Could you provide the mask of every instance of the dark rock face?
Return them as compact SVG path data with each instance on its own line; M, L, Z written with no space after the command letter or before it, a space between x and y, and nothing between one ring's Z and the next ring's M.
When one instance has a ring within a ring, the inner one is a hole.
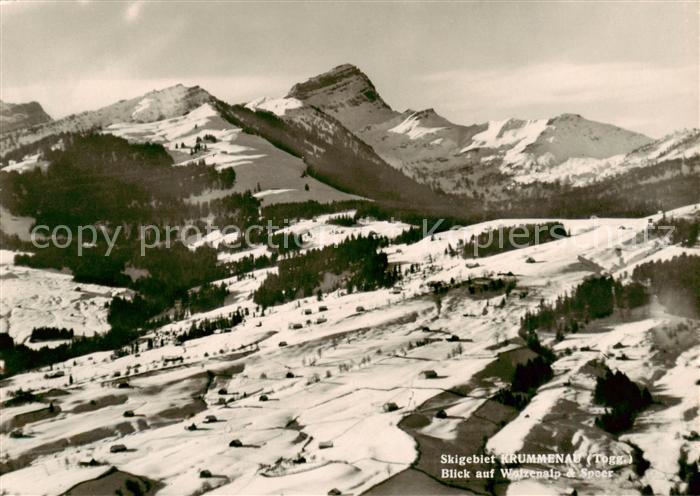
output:
M287 96L303 100L308 100L324 96L341 95L349 99L354 99L358 102L367 102L374 103L385 108L390 108L381 98L369 78L355 66L349 64L345 64L336 67L327 72L311 78L304 82L294 85Z
M327 72L311 78L304 82L294 85L287 96L298 99L320 109L338 119L347 127L352 130L357 127L384 121L390 118L395 114L388 104L379 95L374 85L366 75L355 66L348 64L343 64Z
M19 129L31 127L35 125L51 121L51 117L46 113L38 102L34 102L15 104L0 101L0 133L10 132Z

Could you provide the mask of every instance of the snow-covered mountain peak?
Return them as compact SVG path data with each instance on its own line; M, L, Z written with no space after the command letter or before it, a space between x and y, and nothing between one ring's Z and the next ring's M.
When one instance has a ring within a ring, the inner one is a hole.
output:
M642 134L631 131L612 125L588 120L577 114L563 114L548 121L547 126L536 141L526 151L535 156L540 156L548 153L552 155L553 163L560 163L572 157L588 157L600 159L627 153L652 141L652 139Z
M598 157L591 155L573 155L561 162L556 162L553 154L549 152L539 155L532 153L521 154L517 160L502 164L501 169L504 173L511 174L515 182L525 184L534 182L549 183L557 181L569 183L574 186L582 186L623 174L637 168L645 167L670 160L695 158L700 154L700 129L685 129L670 134L658 140L649 142L628 152ZM628 147L637 140L628 138L613 144L613 146ZM554 148L563 146L564 141L551 141ZM592 152L600 151L605 155L604 148L600 148ZM584 138L591 135L581 132ZM615 131L610 131L610 136L615 136ZM556 128L556 121L551 127Z
M211 100L211 95L198 86L189 87L180 84L160 90L153 90L145 95L136 102L130 117L134 122L150 122L178 116Z
M695 157L700 150L700 130L694 129L680 131L655 141L641 134L608 124L592 121L577 113L567 113L540 119L507 118L469 125L454 124L432 109L395 111L383 100L367 75L354 65L344 64L293 86L285 98L261 97L244 104L248 110L269 112L292 124L290 141L300 129L315 136L324 144L350 143L355 151L365 143L377 157L417 182L449 193L473 195L484 194L484 184L490 185L496 194L504 184L560 181L575 185L589 183L662 161ZM235 132L222 119L216 99L202 88L177 84L99 109L70 116L63 119L18 128L0 135L0 147L5 154L52 134L101 130L122 131L132 140L139 137L130 131L135 128L156 141L189 146L189 141L205 130L219 139L229 139L212 131ZM11 105L0 102L4 130ZM322 153L324 146L317 144L312 153Z
M501 176L505 182L523 183L560 181L575 184L585 184L623 173L631 162L625 158L631 152L653 142L649 137L611 125L592 121L578 114L566 113L549 118L531 119L507 118L470 126L462 126L451 123L431 109L420 111L409 110L392 118L381 124L358 129L358 133L389 163L421 181L453 193L474 192L471 182L482 175L489 177ZM675 149L675 142L693 143L693 134L689 133L667 140L664 150ZM693 153L691 145L682 145L683 153ZM648 163L648 152L643 151L641 164ZM669 158L674 156L658 149L658 155Z
M355 66L348 64L343 64L327 72L311 78L304 82L294 85L288 94L287 98L294 98L319 108L339 120L347 127L352 130L385 121L396 115L378 93L375 87L368 77Z
M489 122L486 130L474 136L471 143L460 151L463 152L483 148L496 148L509 147L507 162L521 162L525 159L537 160L546 155L548 163L560 163L572 157L590 157L599 159L627 153L652 141L646 136L611 125L588 120L577 114L565 113L553 118L532 120L510 119Z
M5 153L13 150L19 146L35 142L46 136L63 132L83 132L106 128L112 124L125 123L149 123L182 116L206 103L214 100L213 96L199 86L188 87L180 84L166 88L151 91L141 96L126 100L122 100L102 108L71 115L55 121L44 122L31 128L21 128L4 134L0 146Z
M452 125L449 121L440 116L432 109L428 109L418 112L408 111L403 114L404 120L397 125L388 130L389 132L407 135L411 140L415 140L437 132L443 130Z

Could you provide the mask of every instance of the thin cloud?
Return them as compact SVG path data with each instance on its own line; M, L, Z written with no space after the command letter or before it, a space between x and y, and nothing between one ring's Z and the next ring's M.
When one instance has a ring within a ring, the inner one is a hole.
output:
M469 71L450 71L428 75L423 78L425 82L439 85L443 91L468 104L473 101L485 101L492 107L513 107L538 104L575 104L614 100L634 103L664 96L687 95L697 77L697 67L657 68L637 63L572 64L563 63L528 66L509 70L473 72Z
M565 112L581 113L586 117L622 125L631 125L634 129L660 136L669 130L669 122L674 128L698 125L698 70L697 66L663 67L634 62L581 64L556 62L530 65L510 69L482 71L452 70L419 77L418 81L430 94L431 104L457 120L471 122L509 117L542 118Z

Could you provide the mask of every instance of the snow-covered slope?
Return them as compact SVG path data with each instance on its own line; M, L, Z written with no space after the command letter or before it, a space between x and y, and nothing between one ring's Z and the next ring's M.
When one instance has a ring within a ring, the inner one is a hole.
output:
M279 98L261 97L246 104L246 107L254 111L261 110L271 112L279 116L284 116L287 110L298 109L304 104L295 98Z
M114 104L97 110L84 112L76 114L29 129L3 134L0 140L0 150L2 155L22 145L33 143L44 137L63 132L81 132L100 129L116 123L127 123L150 122L180 116L196 108L212 99L211 95L198 86L188 87L177 85L165 89L152 91L142 96L127 100L122 100Z
M523 152L527 146L535 142L543 131L546 129L548 124L546 120L539 120L525 121L517 119L508 119L501 121L491 121L486 124L486 130L472 137L470 144L462 149L460 153L483 148L499 149L505 147L509 148L512 156Z
M316 298L304 298L260 312L249 296L275 268L265 269L222 281L235 293L226 306L157 328L149 336L156 345L150 350L145 338L136 352L118 358L104 351L11 378L0 386L0 400L20 388L51 394L44 402L4 407L0 412L0 445L7 472L0 476L0 484L9 494L60 494L72 485L98 477L103 471L80 466L91 459L136 475L144 475L163 484L158 494L326 494L334 488L344 494L360 494L388 478L400 482L417 458L429 456L398 422L414 412L427 420L418 433L448 450L460 450L468 441L471 422L499 385L476 380L501 355L518 349L519 318L525 312L568 291L592 273L578 258L596 252L602 259L624 248L648 224L649 218L632 219L588 219L563 222L573 237L483 258L477 267L449 254L447 248L483 230L522 223L529 219L504 219L451 230L412 244L386 247L391 262L414 267L395 288L347 294L341 290ZM578 332L555 344L553 336L541 335L560 355L554 365L555 377L540 389L532 402L486 442L493 451L549 452L552 446L566 446L571 454L605 453L629 458L631 441L642 448L651 465L643 477L636 475L628 462L616 465L609 476L587 478L568 472L559 479L513 482L507 494L634 493L648 483L655 493L667 494L678 481L678 451L685 449L694 461L700 451L690 435L698 419L695 381L699 348L696 321L681 319L653 306L622 321L612 319L595 332ZM596 357L649 386L658 401L624 436L612 437L592 424L597 411L591 400L594 381L585 365ZM518 284L511 297L474 298L456 288L438 298L429 290L429 281L456 281L509 271L517 274ZM250 312L243 324L225 332L175 345L174 336L194 323L228 314L239 307ZM657 240L644 240L635 248L655 257ZM449 418L436 418L427 400L442 402ZM436 495L443 486L420 486L405 484L415 492ZM445 390L469 384L468 394L445 397ZM292 228L313 231L325 221L319 219ZM668 216L698 213L697 204ZM439 376L427 380L420 371L434 369ZM8 435L19 424L26 437ZM113 453L109 447L122 443L127 450ZM396 403L396 411L384 411L387 403ZM53 414L47 411L49 397L55 405ZM202 470L210 470L212 477L199 477ZM628 268L624 264L614 270L619 275Z
M373 200L386 200L394 203L398 202L415 207L424 207L433 211L450 212L459 207L454 198L448 198L409 178L390 165L342 122L332 115L331 109L323 109L293 96L278 99L259 99L244 105L233 105L224 110L233 122L304 159L311 169L309 173L339 188ZM364 111L374 112L373 107L368 110L365 102L359 106L334 106L335 111L344 113L347 111L362 116Z
M428 109L419 112L415 112L410 110L402 115L410 114L399 124L387 131L398 134L405 134L412 140L419 139L434 134L454 125L440 116L432 109ZM433 143L437 140L434 140L430 143Z
M302 128L283 130L299 136L285 136L298 141L302 156L330 154L336 163L355 163L360 152L378 168L384 162L416 181L441 191L478 198L504 198L512 193L513 187L524 184L557 182L580 186L609 179L632 170L679 158L698 157L700 129L680 131L655 142L643 135L608 124L588 120L577 114L564 114L551 118L524 120L516 118L466 125L452 123L431 109L400 112L393 110L382 98L371 80L357 67L345 64L293 86L285 98L261 97L244 105L247 110L269 112ZM178 85L93 111L3 134L0 145L3 154L52 134L108 128L115 133L132 125L153 123L181 117L207 103L214 104L215 98L201 88ZM268 189L274 190L297 189L297 185L286 186L279 182ZM309 135L320 138L321 143L309 143ZM349 182L355 184L367 178L358 177ZM411 185L406 184L398 189L405 190ZM278 137L267 137L274 143Z
M552 165L535 161L525 160L510 166L515 182L525 184L534 182L551 183L557 181L577 186L582 186L624 174L638 168L650 167L665 161L676 160L696 159L700 154L700 129L690 129L675 132L660 139L648 143L630 152L598 158L591 156L570 158L560 163Z
M42 270L14 265L14 252L0 249L0 285L2 296L0 303L0 333L8 333L18 344L22 343L32 346L55 346L62 342L45 342L33 344L28 341L32 329L45 326L74 329L76 336L105 333L109 328L106 305L116 296L131 294L130 290L74 282L72 275L49 270Z
M38 102L33 102L16 104L0 101L0 134L11 132L16 130L30 127L47 122L51 121L51 117L46 113Z
M515 145L515 150L511 150L509 155L504 158L506 166L525 166L533 162L545 165L554 165L575 157L604 158L629 152L651 142L650 138L612 125L591 121L575 114L563 114L545 122L539 121L527 124L530 129L529 136Z
M626 163L643 165L667 160L682 159L689 159L700 155L700 129L694 128L677 131L637 149L627 155L625 159Z
M513 119L489 122L468 127L456 126L433 112L411 115L399 125L386 129L387 125L375 126L359 131L360 135L391 163L418 179L431 182L450 193L473 193L476 189L473 185L486 176L500 175L503 183L514 182L530 182L533 174L538 173L549 182L568 179L573 182L584 182L592 177L585 165L593 161L615 162L616 158L649 143L649 138L611 125L589 121L577 115L566 114L550 119L527 120ZM397 129L405 130L399 140L388 133L395 133Z
M343 193L311 177L303 177L306 166L302 160L282 151L260 137L245 133L222 118L212 104L207 101L184 115L145 123L119 122L106 127L103 132L113 134L134 142L162 143L178 165L203 161L209 165L214 165L217 169L234 168L236 173L235 192L254 191L263 203L275 203L314 200L322 202L352 199L357 197ZM231 191L211 191L191 201L204 201L223 196ZM190 154L198 142L206 145L206 149ZM271 104L279 111L283 106Z
M97 110L82 113L27 130L21 130L2 137L3 152L12 150L21 144L30 144L44 137L61 132L78 132L93 130L113 134L133 142L162 143L178 165L202 161L219 169L234 167L236 172L235 192L256 191L264 203L287 202L314 200L323 202L358 198L339 191L311 177L305 176L306 165L302 160L279 149L261 137L246 133L223 119L215 107L215 99L202 88L178 85L166 89L150 92L141 97L123 101ZM4 170L22 172L47 165L39 153L30 153L20 161L10 161ZM263 99L255 103L257 108L284 113L284 109L292 109L302 106L301 102L292 99L271 101ZM211 191L191 201L204 201L223 196L232 191ZM195 153L190 153L199 141L203 149Z
M355 66L345 64L294 86L287 96L319 109L335 118L373 148L381 158L413 179L447 192L472 196L498 194L514 185L538 181L546 183L560 182L580 186L622 174L633 168L645 167L670 159L697 155L697 136L700 130L683 131L657 141L643 135L609 124L592 121L576 114L564 114L550 118L527 120L514 118L465 126L452 123L432 110L395 112L381 97L369 78Z

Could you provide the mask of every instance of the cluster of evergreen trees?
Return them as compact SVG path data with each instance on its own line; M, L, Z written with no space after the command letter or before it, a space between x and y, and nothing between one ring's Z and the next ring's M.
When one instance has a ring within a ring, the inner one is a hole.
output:
M225 298L220 289L205 290L201 298L188 293L189 289L226 276L225 267L217 265L216 250L205 246L193 251L178 242L169 248L160 247L147 250L144 257L138 256L138 247L133 240L118 245L110 257L105 257L103 252L80 257L70 249L38 250L33 257L16 256L16 262L33 264L38 260L52 267L66 266L74 270L76 279L126 286L136 290L136 295L132 298L115 297L110 303L108 313L109 332L103 335L88 337L75 337L72 342L51 349L45 348L34 350L22 345L7 346L0 350L0 356L5 362L7 375L65 360L89 353L116 349L126 345L138 337L139 329L151 327L163 321L153 319L180 300L199 308L205 308ZM147 275L134 281L121 273L127 262L136 268L144 270ZM53 254L55 259L48 258Z
M213 200L209 203L209 207L210 213L214 215L214 225L222 229L231 226L235 226L242 231L253 225L262 225L259 215L260 205L260 200L254 196L249 190L243 193L233 193L219 199Z
M35 350L22 344L8 343L6 338L0 350L0 356L5 362L5 375L13 375L33 368L37 368L64 361L80 356L95 352L115 350L129 344L138 337L138 332L133 329L116 328L112 327L107 333L88 337L82 336L77 336L69 343L65 343L53 348L43 347Z
M700 494L700 457L694 462L688 462L688 453L682 449L678 461L679 470L678 473L680 480L686 484L685 491L681 491L677 486L673 487L670 492L671 495L681 494L692 495L696 495Z
M653 224L652 229L652 233L661 236L668 236L670 240L673 244L680 244L686 247L694 247L698 242L700 231L700 217L696 217L688 219L684 218L668 218L664 215L661 220Z
M304 237L303 233L299 234L285 232L283 233L277 233L270 236L269 241L269 246L275 249L277 255L284 256L302 250L304 247Z
M508 297L517 284L517 281L515 277L498 278L482 277L474 279L470 276L466 281L455 281L454 277L447 281L431 281L427 284L435 295L447 293L450 289L458 287L466 287L470 295L474 296L483 295L487 295L491 297L495 294L503 293ZM414 273L416 269L412 263L407 272ZM505 300L503 300L502 304L505 304Z
M392 244L412 244L417 242L423 239L423 228L414 226L406 230L405 230L396 237L392 239Z
M113 330L135 330L144 327L150 318L165 310L165 306L155 299L136 294L133 298L117 297L113 298L109 305L108 316L107 320Z
M623 373L619 371L613 372L606 367L604 375L597 378L594 393L594 401L611 409L597 418L595 422L597 426L613 434L617 434L631 428L638 413L652 403L652 397L647 388L638 386Z
M423 227L425 223L433 233L437 233L445 231L455 226L471 224L485 219L481 216L468 217L438 216L430 213L429 209L414 209L392 205L383 204L375 202L365 202L356 209L355 220L368 217L380 220L389 221L400 221L411 225Z
M196 290L188 292L182 301L182 306L186 308L192 313L204 312L219 307L223 305L226 297L230 293L224 284L217 285L206 283Z
M31 242L21 240L19 236L15 234L10 235L1 230L0 231L0 249L10 250L15 251L29 251L33 249Z
M75 226L106 222L111 224L143 222L151 223L169 215L175 218L185 206L182 199L216 187L230 187L235 179L228 173L220 173L213 167L194 164L172 168L173 160L160 144L129 144L126 140L111 135L89 134L85 135L67 135L63 137L64 149L47 150L44 158L50 163L46 169L37 168L21 173L0 171L0 187L3 192L1 204L14 214L34 217L38 224Z
M266 225L268 221L279 228L286 227L292 220L301 219L310 219L322 215L356 209L370 202L365 201L355 200L326 203L321 203L311 200L306 202L273 204L262 207L261 212L262 223Z
M222 317L214 319L206 319L196 323L193 322L190 328L186 331L178 335L176 339L179 344L183 343L189 340L195 339L211 335L217 330L222 329L229 330L241 323L244 319L244 314L239 308L236 311L231 313L228 317Z
M14 342L13 338L8 334L10 333L0 333L0 353L4 350L10 349L14 347Z
M145 251L145 256L132 259L131 262L134 266L147 272L149 276L140 278L128 285L136 290L147 302L146 307L151 307L147 320L169 307L177 300L187 301L189 297L188 289L225 277L225 269L217 263L217 253L212 247L203 246L191 251L179 242L168 248L162 246ZM115 308L110 305L110 318L114 318L117 313ZM120 311L119 317L129 317ZM132 304L137 307L140 305Z
M119 240L109 256L104 256L108 249L107 243L98 237L97 243L93 247L79 246L77 239L73 239L68 247L60 248L51 243L47 247L38 249L32 246L27 251L31 253L15 255L15 264L40 269L69 269L72 273L76 282L119 287L129 286L130 278L122 272L128 261L138 253L138 247L136 241Z
M493 199L488 206L492 211L486 214L493 218L555 217L582 218L592 215L604 215L610 217L644 217L662 210L668 210L697 202L697 193L700 189L700 175L688 172L692 169L697 170L700 160L696 157L691 159L681 159L666 161L651 167L636 168L615 178L586 186L576 187L566 184L533 183L519 186L519 194L515 197L511 196L505 201L501 198Z
M277 254L268 255L264 255L257 257L251 255L243 257L236 261L224 264L224 268L228 276L239 276L252 271L273 266L277 260Z
M66 340L74 338L74 329L51 327L39 327L32 329L30 337L30 342L48 341L55 340Z
M504 277L486 279L482 278L475 280L469 276L465 283L470 295L477 295L485 293L490 294L503 292L508 296L516 286L517 280L513 277L502 278Z
M518 364L515 370L511 386L512 392L529 394L534 392L538 387L551 379L553 375L552 369L550 363L542 356L538 356L529 360L524 364Z
M347 227L351 227L356 225L356 218L349 216L340 216L329 219L328 223L340 226Z
M337 287L342 282L348 290L358 289L364 291L392 285L400 275L395 271L388 270L388 262L386 254L377 251L381 243L381 239L375 236L363 237L352 236L340 244L308 251L302 255L280 261L278 274L271 274L254 294L254 301L265 308L298 298L311 296L319 290L326 275L335 275L337 280L332 286Z
M558 297L554 305L546 305L543 300L535 312L528 311L521 319L521 329L525 332L531 332L538 329L549 330L555 330L559 333L575 333L591 320L606 317L612 314L616 308L629 310L643 305L648 302L648 296L644 286L638 283L623 284L609 276L602 276L586 279L574 289L572 293Z
M507 226L482 232L477 235L473 235L469 241L465 243L463 250L464 256L468 258L485 257L525 247L557 240L567 237L568 233L562 224L558 222L549 222L540 224L525 224L517 226Z
M517 364L512 377L510 385L499 390L492 399L506 405L522 411L535 395L538 388L550 380L553 376L551 365L556 359L553 351L541 344L536 333L532 332L527 335L527 347L537 355L523 364Z
M650 290L658 296L660 302L666 306L669 310L692 317L700 316L700 257L684 254L668 260L643 263L635 268L632 274L633 279L650 286Z
M19 146L13 150L5 153L0 156L0 165L5 166L11 161L20 162L27 156L39 153L39 157L44 157L54 149L58 147L63 143L63 139L71 136L71 133L61 132L61 133L49 135L42 138L37 141Z

